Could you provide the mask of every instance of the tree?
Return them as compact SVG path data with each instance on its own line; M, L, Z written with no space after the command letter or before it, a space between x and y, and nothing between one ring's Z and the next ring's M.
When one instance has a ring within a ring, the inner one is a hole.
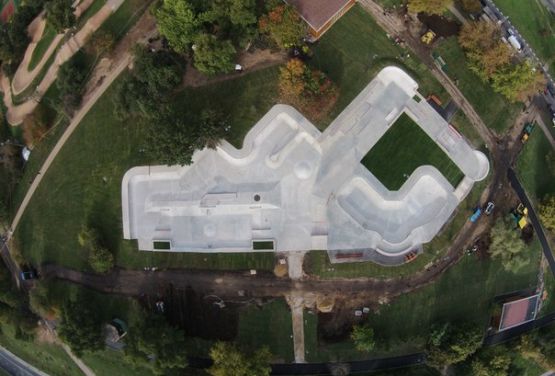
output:
M47 2L45 8L46 12L46 16L48 23L54 27L58 32L61 32L68 28L73 27L76 23L76 18L74 14L74 9L72 6L73 0L51 0Z
M478 358L472 361L471 365L472 371L472 376L503 376L508 375L508 371L511 364L511 357L506 353L500 353L491 357L483 358Z
M112 269L114 265L114 258L111 252L101 245L100 237L96 229L86 226L84 226L78 235L78 241L81 246L87 250L89 254L88 259L89 264L94 271L100 273L105 273Z
M210 356L214 363L208 370L208 373L213 376L266 376L270 375L271 368L269 366L271 355L267 348L263 347L254 352L249 356L242 352L234 344L223 342L217 342L210 351Z
M183 53L187 52L190 45L201 30L201 22L197 19L197 15L192 5L189 0L163 0L161 7L155 12L159 33L167 39L169 44L176 52Z
M372 328L367 324L365 325L355 325L351 334L351 338L355 343L357 350L363 352L369 352L373 350L375 346L374 332Z
M281 48L288 48L299 44L302 39L307 34L307 29L305 24L292 6L288 5L278 5L270 11L270 12L259 19L259 28L261 32L268 33L276 42Z
M194 66L201 72L208 75L215 75L219 73L226 73L232 71L234 68L234 60L236 51L230 40L222 41L218 40L215 36L208 34L201 34L195 39L194 52Z
M555 232L555 195L549 195L544 198L539 207L538 213L541 221L543 225L547 230L551 232Z
M477 13L481 11L482 7L480 1L481 0L460 0L460 2L464 10L469 13Z
M542 73L532 68L532 67L527 61L512 65L507 65L492 74L492 86L494 90L502 94L512 102L521 101L542 89L545 85L545 78Z
M57 76L56 85L60 92L60 96L67 110L71 110L80 104L82 96L82 92L83 86L87 77L87 72L86 67L82 61L80 56L74 56L62 65L61 65Z
M503 66L509 64L512 55L512 51L505 43L501 42L501 30L498 26L491 22L483 21L466 23L462 28L458 38L460 46L465 49L469 62L469 66L471 70L484 80L489 80L494 73Z
M112 269L114 265L114 258L112 253L106 249L101 247L95 247L90 249L89 254L89 259L88 257L89 264L95 272L101 273L105 273Z
M100 317L95 311L89 299L80 294L75 301L71 301L66 302L62 309L62 318L58 332L61 338L70 346L72 350L77 356L81 356L86 351L93 351L100 350L103 346L103 341L101 323Z
M32 113L25 117L22 125L23 137L25 144L31 149L39 143L48 131L50 128L54 119L51 112L48 107L41 103L40 102Z
M522 240L518 231L514 229L510 222L499 218L491 230L491 242L489 250L492 258L500 260L505 270L516 273L523 267L528 264L529 260L526 253L526 245Z
M192 161L192 157L194 152L205 147L215 147L220 139L224 137L228 126L227 121L219 112L212 110L204 110L199 117L193 117L185 118L181 115L176 113L169 113L157 119L153 126L150 129L146 150L152 159L161 163L171 165L189 165Z
M159 314L149 313L146 317L135 324L131 326L126 341L125 354L130 360L144 363L150 359L154 359L154 371L159 374L166 374L171 370L178 370L187 367L187 359L185 349L185 336L183 331L175 328L168 324L164 316Z
M452 4L452 0L408 0L408 11L411 13L419 13L436 14L440 15L444 13Z
M134 50L134 66L130 75L118 85L114 103L114 113L116 117L123 120L133 116L143 116L150 119L158 116L165 110L168 94L181 83L184 72L184 66L175 53L163 50L152 52L143 46L136 46Z
M480 329L477 325L461 324L454 326L449 323L433 327L427 347L428 353L427 362L434 367L443 367L463 361L475 352L481 346L482 340L482 334Z

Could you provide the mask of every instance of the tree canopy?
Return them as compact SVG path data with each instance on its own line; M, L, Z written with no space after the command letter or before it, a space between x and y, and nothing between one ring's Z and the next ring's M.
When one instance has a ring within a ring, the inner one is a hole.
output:
M408 0L408 8L409 12L414 13L422 13L442 15L453 3L453 0Z
M280 47L287 48L297 45L301 42L302 38L306 36L307 32L307 28L305 23L300 17L292 6L284 4L280 4L274 8L266 15L262 16L259 20L259 28L262 32L267 33L273 38Z
M501 41L501 30L499 26L491 22L485 21L471 22L464 25L459 35L459 43L466 53L469 68L483 80L490 83L495 91L502 94L511 102L521 101L538 91L545 83L545 79L542 74L534 69L527 61L517 62L512 62L514 55L512 49L505 43Z
M363 325L354 325L351 335L351 339L355 342L356 349L363 352L369 352L373 350L375 346L374 331L368 324Z
M463 361L475 352L481 346L482 340L482 335L480 326L468 324L455 324L447 323L442 325L438 325L433 328L427 345L428 355L427 360L429 364L435 367L442 367Z
M555 195L549 195L542 201L539 207L538 213L541 221L546 230L555 233Z
M58 332L61 338L70 346L72 350L77 356L81 356L86 351L95 351L101 349L104 344L101 327L102 323L100 318L96 313L91 305L90 300L80 294L75 301L68 301L62 308L62 318Z
M235 68L234 59L236 51L230 40L221 41L213 35L207 34L201 34L196 38L194 47L194 66L201 72L207 75L213 75L230 72Z
M72 6L74 0L51 0L46 3L45 9L46 11L46 16L48 23L54 27L58 32L61 32L68 28L73 27L76 23L76 18L74 14L74 9Z
M189 47L201 29L201 22L198 18L195 10L189 0L163 0L162 5L155 13L160 34L164 36L168 41L169 45L178 53L184 53L188 51Z
M520 233L508 220L498 219L491 230L491 242L489 250L492 258L500 260L505 270L516 273L529 263L529 258L526 253L527 246L520 237Z
M216 110L207 109L202 111L199 116L194 116L184 117L178 113L170 112L157 119L156 125L151 127L146 148L152 159L160 163L171 165L186 165L191 163L193 154L197 150L206 147L216 147L219 142L225 135L229 126L225 117Z
M240 350L236 345L225 342L217 342L210 351L210 356L214 363L208 370L208 373L213 376L266 376L270 375L271 368L269 366L271 355L268 349L265 346L253 352L248 355Z
M146 362L150 359L154 359L154 371L158 374L167 374L167 371L183 369L187 367L187 358L185 350L185 336L183 331L168 324L164 316L160 314L152 313L148 313L146 316L135 324L131 326L126 340L125 355L133 361Z

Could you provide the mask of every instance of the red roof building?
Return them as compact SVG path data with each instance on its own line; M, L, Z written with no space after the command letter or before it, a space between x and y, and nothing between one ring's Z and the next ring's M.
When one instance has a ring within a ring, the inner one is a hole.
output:
M309 30L314 40L318 39L343 15L355 4L355 0L284 0L289 4L296 8L302 18L309 26Z

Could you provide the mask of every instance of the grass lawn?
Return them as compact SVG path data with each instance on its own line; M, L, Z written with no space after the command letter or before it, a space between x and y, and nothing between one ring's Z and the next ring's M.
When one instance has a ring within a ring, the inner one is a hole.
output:
M97 31L105 31L110 33L115 36L117 40L121 39L125 34L135 23L148 7L152 1L138 0L125 0L115 13L112 14L102 25Z
M268 346L276 361L288 363L294 360L291 313L287 304L284 299L278 299L261 307L253 306L249 306L243 309L240 313L239 319L238 334L235 340L240 344L245 346L249 349L256 350L263 346Z
M504 14L509 17L511 22L518 30L527 41L542 60L549 65L551 73L555 72L555 18L542 3L542 0L496 0L495 3Z
M10 351L30 364L47 373L53 375L58 375L62 376L69 375L82 375L79 369L60 346L51 344L41 343L34 341L26 341L15 338L15 329L11 324L3 323L0 338L0 345L6 348Z
M329 344L318 340L315 333L316 324L311 322L304 326L309 340L305 342L309 361L324 361L336 357L344 360L380 356L388 354L394 355L423 349L432 324L442 321L456 322L458 320L470 321L486 328L492 307L492 298L499 294L533 286L537 283L537 272L541 249L536 241L530 249L530 263L517 274L509 273L504 270L499 262L490 260L479 260L475 257L466 257L448 271L433 284L396 298L391 303L382 305L368 316L367 321L374 329L377 341L376 351L370 354L356 352L350 340ZM371 305L376 302L367 302Z
M549 142L540 128L537 126L527 142L524 146L517 163L517 171L523 185L533 201L537 203L540 200L546 195L555 193L555 175L551 173L546 161L546 156L552 149Z
M490 85L484 82L477 76L468 69L465 56L458 44L456 38L452 37L441 42L436 50L445 61L447 65L446 71L450 78L457 82L458 87L468 100L486 124L489 127L498 133L503 133L507 128L511 126L516 115L521 108L521 104L511 104L500 94L494 92Z
M392 191L399 190L404 183L416 168L425 165L431 165L437 168L455 188L461 180L465 176L449 157L407 114L403 113L377 143L365 156L361 162L370 172L380 180L385 187Z
M31 71L39 64L43 57L45 53L50 46L57 34L56 30L47 22L42 37L36 45L28 65L27 70Z
M146 130L133 121L121 122L113 118L112 87L95 105L62 149L35 194L23 217L17 232L24 256L34 263L52 262L78 269L86 269L87 253L78 245L77 236L83 225L92 223L104 233L108 244L116 256L116 263L120 266L130 268L142 268L146 266L224 269L247 269L272 270L274 265L274 253L238 254L199 254L137 252L136 241L123 241L122 236L121 209L121 180L125 171L134 166L150 163L139 150L145 139ZM239 146L247 130L272 107L277 87L277 75L278 69L274 67L252 73L243 77L196 89L188 88L174 97L175 105L187 111L196 111L208 105L218 108L230 115L230 141ZM228 93L236 93L233 97Z
M154 375L151 370L143 366L137 366L133 367L122 359L124 355L122 352L109 349L86 354L81 358L88 367L98 376L105 375L132 376L137 375Z
M360 5L356 5L339 20L334 25L320 40L314 47L314 56L311 63L327 74L339 86L339 98L328 119L324 119L319 126L325 126L340 113L383 67L390 65L395 65L401 67L417 81L420 87L419 91L425 96L434 93L445 102L450 98L442 86L435 79L424 64L412 57L406 58L407 51L394 44L387 36L384 30L380 28L369 14Z
M77 29L80 29L88 20L90 18L94 15L106 4L107 0L94 0L92 4L83 12L77 21L77 26L76 24Z

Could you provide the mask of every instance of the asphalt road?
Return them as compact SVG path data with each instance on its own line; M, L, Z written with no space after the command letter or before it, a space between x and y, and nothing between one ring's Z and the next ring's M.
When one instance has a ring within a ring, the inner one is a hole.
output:
M10 352L4 348L0 346L0 368L10 375L19 376L47 376L47 374L41 371L30 365Z

